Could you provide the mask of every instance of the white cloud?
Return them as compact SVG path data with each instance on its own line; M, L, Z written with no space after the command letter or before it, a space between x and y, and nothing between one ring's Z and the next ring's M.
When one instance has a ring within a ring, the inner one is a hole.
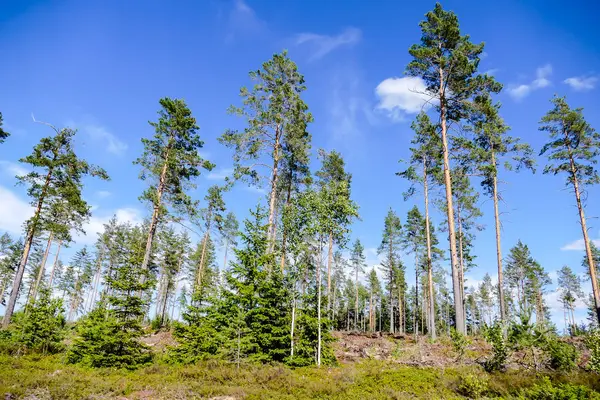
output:
M258 194L264 195L267 193L265 189L253 185L249 185L247 186L243 186L244 190Z
M0 160L0 170L4 173L8 175L13 177L16 176L21 176L27 174L29 171L25 168L19 164L8 161L6 161L2 160L1 162Z
M548 79L552 72L552 67L549 63L543 66L536 69L536 78L528 84L513 85L509 85L508 94L516 100L520 100L529 95L532 91L547 87L551 85L551 81Z
M95 140L100 142L104 142L106 146L106 150L110 153L117 155L121 155L124 154L128 147L128 145L122 141L117 138L114 134L108 131L105 127L97 125L84 125L81 129L89 135L92 140Z
M231 42L240 37L256 34L263 30L265 25L263 21L258 18L254 10L242 0L234 0L233 8L230 10L228 21L228 32L226 38L226 42Z
M560 249L563 251L581 251L585 250L585 243L583 239L579 239L565 245ZM592 241L596 246L600 247L600 239L593 239Z
M350 47L359 42L362 36L361 30L356 28L351 27L346 29L337 35L326 35L311 33L302 33L296 36L295 45L311 45L313 52L310 58L312 60L320 59L338 48L345 46Z
M577 91L588 91L594 89L598 81L598 77L592 76L587 77L581 76L579 77L570 77L563 81L564 83L568 85L573 89Z
M225 178L232 175L233 173L233 169L231 168L223 168L215 172L214 170L208 173L206 176L208 180L215 180L220 181L225 180Z
M103 190L101 190L96 192L96 196L100 198L105 198L111 196L112 194L111 192Z
M497 68L493 68L491 69L490 69L484 72L484 74L491 75L489 76L494 76L496 73L500 71L501 70Z
M403 120L406 114L415 114L430 107L433 97L433 95L427 93L427 89L424 81L419 77L403 77L401 78L388 78L383 81L376 87L375 92L379 100L377 108L386 111L393 120Z
M9 189L0 186L0 229L15 235L19 235L23 233L23 223L32 216L34 211L32 206L26 201L20 198Z

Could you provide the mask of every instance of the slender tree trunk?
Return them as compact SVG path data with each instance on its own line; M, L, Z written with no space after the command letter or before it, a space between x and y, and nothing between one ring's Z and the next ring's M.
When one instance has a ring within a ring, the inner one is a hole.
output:
M273 252L276 234L275 227L275 213L277 193L277 186L279 177L278 173L280 140L280 127L278 126L276 130L275 140L275 144L273 152L273 165L271 181L271 189L269 199L268 233L269 249L269 253Z
M227 239L225 242L224 258L223 267L223 271L225 271L227 267L227 258L228 252L229 242Z
M402 296L402 293L401 288L398 288L398 303L399 315L398 317L399 321L398 326L399 324L399 329L401 334L405 334L405 315L406 309L404 306L404 296Z
M596 271L587 228L583 205L582 206L581 196L575 163L570 148L569 150L571 174L572 182L576 198L584 241L587 258L588 262L589 272L591 278L596 315L599 325L600 323L600 293L596 276Z
M359 268L357 264L355 272L355 309L354 322L354 326L355 330L358 330L358 324L357 326L358 320L358 315L359 295L358 284Z
M147 270L151 255L154 237L155 236L160 212L162 197L164 193L166 182L166 177L168 170L168 162L170 155L171 145L170 143L166 150L165 160L160 175L156 193L156 202L154 203L152 216L143 260L141 267L143 271ZM143 276L141 280L145 281L145 276Z
M47 260L50 248L52 244L53 237L53 233L50 232L47 243L42 260L35 283L31 297L31 301L35 302L42 279L44 275L45 267Z
M322 331L321 333L322 328L321 323L321 279L322 257L322 238L319 238L319 262L317 268L317 311L318 333L317 356L317 366L321 365L321 339Z
M373 315L373 294L371 289L369 304L369 330L372 331L374 330Z
M463 315L467 316L466 315L466 310L464 288L464 269L465 271L464 263L463 242L462 221L460 213L460 204L461 203L457 202L457 214L458 236L459 262L459 274L460 288L461 298L463 302Z
M444 80L443 69L439 68L440 84L439 88L440 111L441 133L443 156L443 170L447 208L447 214L449 241L454 298L455 318L455 323L457 331L466 335L463 301L460 289L460 281L456 242L456 238L452 190L452 183L450 171L449 154L449 150L447 134L447 107L445 99L445 84Z
M284 273L286 255L287 235L287 231L284 224L282 239L281 257L280 264L281 272ZM289 180L289 184L287 188L287 196L285 206L286 210L291 201L292 177L293 179L292 172L290 169Z
M291 327L290 334L291 344L290 357L293 358L294 354L294 348L295 344L294 339L295 338L294 334L296 318L296 297L294 292L294 296L292 306Z
M54 280L55 273L58 263L60 251L61 250L62 240L58 240L57 249L54 261L52 270L51 271L49 282L49 286L52 290L53 279Z
M414 322L413 326L415 341L417 341L419 326L418 318L417 313L418 313L419 305L418 299L419 293L418 289L419 285L419 272L418 261L419 263L417 248L414 249L415 257L415 304L413 320Z
M206 250L207 243L209 239L210 229L210 220L204 237L199 265L198 266L198 270L196 284L196 290L200 290L201 288L204 272L204 262Z
M497 174L494 172L493 179L493 200L494 206L495 228L497 256L498 278L499 305L500 309L500 318L503 323L506 319L506 313L503 283L503 268L502 263L501 240L501 235L500 231L501 225L499 215L499 200L497 182ZM492 148L492 164L496 167L495 153Z
M423 173L424 191L426 236L427 256L428 287L429 297L429 331L432 339L436 340L435 315L433 278L432 252L431 247L431 236L429 216L428 182L427 169L427 164L425 158L423 158Z
M333 256L333 237L332 233L329 234L328 249L328 254L327 275L328 273L327 280L327 302L328 300L327 309L327 313L329 317L331 306L331 271Z
M394 318L393 295L393 289L394 271L393 266L394 268L393 253L393 242L392 235L390 235L389 242L389 252L388 259L390 272L389 295L389 299L390 321L390 333L393 334L394 332Z
M104 257L104 247L102 246L100 251L98 255L98 259L96 272L95 276L91 301L90 305L90 309L92 309L96 299L96 295L98 291L98 287L100 283L101 280L102 264Z

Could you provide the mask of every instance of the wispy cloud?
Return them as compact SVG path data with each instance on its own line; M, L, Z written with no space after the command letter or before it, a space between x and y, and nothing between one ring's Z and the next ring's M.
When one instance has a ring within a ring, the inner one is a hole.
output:
M223 168L217 171L214 170L210 172L205 177L209 180L221 181L230 176L234 173L232 168Z
M23 233L23 223L32 216L34 211L32 206L26 201L22 199L9 189L0 186L0 204L2 205L0 208L0 230L8 232L15 235L19 235Z
M536 69L536 78L528 84L522 84L518 85L514 84L509 86L508 90L508 94L514 99L518 101L529 95L533 91L550 86L552 82L548 79L552 73L552 68L551 64L547 64L543 66Z
M101 190L96 192L96 196L100 198L106 198L112 195L111 191Z
M407 77L395 78L388 78L383 81L376 87L375 92L379 100L377 108L386 112L389 117L396 121L400 121L404 120L407 114L415 114L423 110L427 110L432 104L433 96L427 93L425 82L419 77Z
M14 177L15 176L19 176L27 174L29 171L25 168L19 164L8 161L2 160L0 160L0 170L7 175Z
M227 23L227 29L226 42L232 42L241 37L257 34L264 30L266 25L257 15L255 11L243 0L233 0L233 6L230 11Z
M578 77L571 77L564 80L563 82L568 85L574 90L579 91L588 91L594 89L599 80L597 76L580 76Z
M362 36L361 29L350 27L336 35L327 35L312 33L302 33L296 36L295 44L310 46L313 54L310 56L310 60L316 60L322 58L328 54L341 47L351 47L360 41Z
M579 239L565 245L560 249L563 251L581 251L585 250L585 242L583 239ZM600 239L593 239L592 241L596 246L600 247Z
M124 154L128 147L128 145L120 139L106 127L95 122L93 117L85 116L80 121L70 120L64 124L87 135L90 140L96 144L102 144L107 152L120 156Z

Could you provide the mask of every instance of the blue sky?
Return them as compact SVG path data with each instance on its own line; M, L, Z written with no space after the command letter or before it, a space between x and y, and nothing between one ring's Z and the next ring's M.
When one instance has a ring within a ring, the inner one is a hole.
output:
M239 104L239 87L249 84L248 72L285 47L307 80L306 100L316 120L310 128L314 148L336 149L344 154L353 179L353 196L359 205L362 219L354 224L352 236L364 241L370 265L377 264L376 252L386 211L392 206L403 218L413 203L401 199L407 184L393 174L401 168L397 160L407 157L411 135L410 122L422 101L411 90L419 83L403 77L404 68L410 60L407 49L420 38L419 22L434 2L289 0L285 1L218 0L208 1L8 1L4 2L0 19L0 108L12 137L0 147L0 229L16 234L30 211L22 188L14 188L14 174L20 170L17 163L41 137L51 134L47 127L33 123L32 118L79 129L78 150L87 159L106 168L113 180L107 183L90 181L84 195L94 207L94 216L81 243L93 242L94 234L109 217L115 213L123 220L139 221L149 213L137 199L144 187L132 162L141 152L140 138L153 134L147 120L154 120L161 96L184 98L198 120L205 143L204 155L218 166L199 180L195 196L202 198L207 187L216 182L232 167L231 153L215 140L225 129L242 127L240 120L225 114L229 104ZM594 1L536 1L506 1L501 2L445 1L443 6L458 13L462 30L478 42L487 42L480 70L492 72L506 88L497 98L504 104L502 112L513 133L539 150L547 138L537 128L539 119L549 108L552 94L567 95L571 106L581 106L590 124L600 129L597 101L600 72L597 19L600 6ZM505 255L519 238L529 245L535 258L551 273L566 263L582 274L581 233L572 196L564 187L563 178L526 173L503 175L503 247ZM492 203L482 197L484 231L479 234L475 244L479 267L467 276L475 284L487 272L496 275ZM240 216L264 197L261 192L240 186L227 194L226 202ZM598 188L589 189L587 210L592 238L600 240ZM558 322L562 315L554 294L548 296ZM437 212L433 213L436 223L443 221Z

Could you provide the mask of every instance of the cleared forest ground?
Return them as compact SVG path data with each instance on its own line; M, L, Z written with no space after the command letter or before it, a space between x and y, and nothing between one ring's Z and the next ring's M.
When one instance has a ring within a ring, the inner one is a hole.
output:
M484 343L472 342L463 360L457 360L450 344L442 340L432 345L424 339L417 345L411 337L394 337L336 332L335 352L340 365L333 367L310 367L294 369L279 365L237 365L218 362L207 362L191 366L169 365L161 362L161 353L173 342L167 331L145 337L157 355L155 364L133 371L110 369L90 369L64 364L62 355L42 357L38 356L13 357L0 355L0 392L4 400L17 399L39 400L60 399L200 399L227 400L250 399L407 399L500 398L549 399L600 399L600 376L579 370L571 373L541 372L513 361L506 372L487 374L478 364L478 359L484 358L489 350Z

